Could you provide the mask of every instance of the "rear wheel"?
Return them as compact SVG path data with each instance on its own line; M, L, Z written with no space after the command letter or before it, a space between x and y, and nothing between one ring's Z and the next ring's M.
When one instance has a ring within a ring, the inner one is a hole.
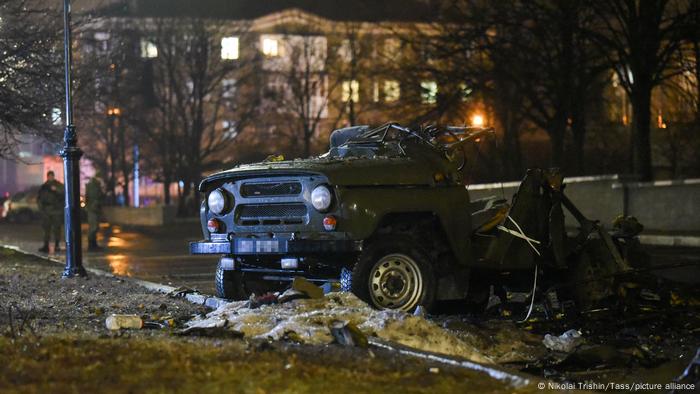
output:
M360 256L353 270L352 281L352 292L374 307L380 309L396 309L406 311L410 311L421 305L429 310L433 305L435 297L435 281L432 266L425 252L407 237L384 237L369 244Z

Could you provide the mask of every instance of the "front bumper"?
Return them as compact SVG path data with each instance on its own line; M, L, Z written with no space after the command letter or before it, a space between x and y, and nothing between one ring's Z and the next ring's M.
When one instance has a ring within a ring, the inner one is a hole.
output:
M330 253L355 253L362 251L362 241L346 240L314 240L277 238L273 239L265 238L261 239L255 238L234 238L228 242L216 242L202 241L190 243L190 254L258 255L308 255Z

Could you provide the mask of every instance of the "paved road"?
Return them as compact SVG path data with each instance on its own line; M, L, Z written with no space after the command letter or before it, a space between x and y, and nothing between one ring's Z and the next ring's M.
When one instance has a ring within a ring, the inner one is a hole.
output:
M100 234L99 243L107 246L103 252L84 254L84 266L106 270L118 275L136 277L142 279L179 286L186 286L197 289L209 294L214 292L213 278L217 257L213 256L192 256L188 254L188 241L201 239L201 231L197 222L162 227L142 228L135 229L103 224ZM700 249L656 247L650 249L653 259L653 266L684 263L693 264L685 267L655 271L658 275L683 282L700 282ZM16 245L25 250L36 252L41 245L42 233L39 225L0 223L0 244ZM88 228L83 228L83 247L88 243L85 237ZM63 258L63 252L52 256Z
M118 275L127 276L178 286L187 286L211 294L214 290L213 279L217 258L213 256L192 256L188 254L188 241L201 239L201 231L197 222L164 227L144 228L137 229L114 226L102 225L98 241L101 246L106 246L103 251L94 253L84 252L83 265L108 271ZM43 236L40 225L0 223L0 244L14 245L28 251L36 252L41 245ZM87 227L83 226L83 248L87 243ZM51 256L63 259L65 255L61 252ZM65 248L63 242L60 247Z

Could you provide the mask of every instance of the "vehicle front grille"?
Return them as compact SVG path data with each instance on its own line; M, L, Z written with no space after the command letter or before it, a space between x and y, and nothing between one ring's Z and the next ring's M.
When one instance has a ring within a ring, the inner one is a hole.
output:
M254 197L277 196L284 196L299 195L303 189L300 182L275 182L253 183L245 183L241 185L240 192L243 197Z
M266 225L293 224L303 224L307 216L307 207L302 203L293 203L289 204L260 204L240 205L237 209L237 224L245 226Z

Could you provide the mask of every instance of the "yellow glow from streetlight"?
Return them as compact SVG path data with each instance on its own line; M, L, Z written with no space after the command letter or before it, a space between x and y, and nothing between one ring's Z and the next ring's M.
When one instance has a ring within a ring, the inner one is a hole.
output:
M483 115L479 114L474 114L471 118L471 125L475 127L483 127L485 123Z

